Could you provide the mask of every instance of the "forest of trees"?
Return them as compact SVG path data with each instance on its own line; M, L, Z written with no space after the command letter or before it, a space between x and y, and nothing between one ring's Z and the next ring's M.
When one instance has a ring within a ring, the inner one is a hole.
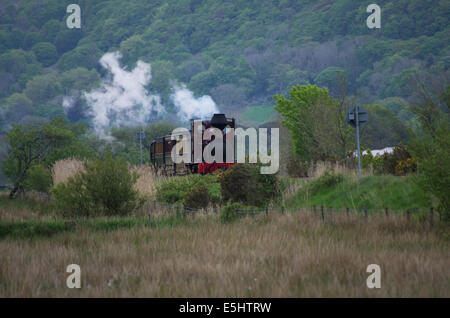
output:
M92 126L88 105L80 97L83 93L99 86L106 73L98 61L106 52L121 51L123 66L131 70L139 59L151 64L152 80L147 88L150 93L160 95L162 103L169 111L174 107L170 94L173 83L184 83L197 96L210 95L221 111L237 117L252 106L275 105L274 95L288 97L289 90L295 85L315 85L331 100L339 101L345 82L345 93L349 100L366 106L371 120L362 135L363 146L373 148L393 146L400 141L407 142L419 126L417 116L410 109L414 89L410 84L418 74L446 73L449 67L450 7L446 1L432 0L381 0L376 3L382 8L382 29L367 29L366 22L368 1L338 0L245 0L229 1L207 0L138 0L130 2L117 0L92 1L86 0L77 1L81 8L82 29L70 29L66 27L67 7L73 0L3 0L0 5L0 158L5 158L8 150L6 133L16 124L64 118L70 123L84 123L88 128ZM110 134L120 141L112 147L128 160L134 160L138 149L134 139L136 127L113 128ZM85 137L93 147L105 143L87 129ZM75 97L74 107L65 110L63 103L65 96ZM172 126L168 125L161 130L164 134ZM165 120L157 117L157 123ZM346 142L344 150L351 145Z

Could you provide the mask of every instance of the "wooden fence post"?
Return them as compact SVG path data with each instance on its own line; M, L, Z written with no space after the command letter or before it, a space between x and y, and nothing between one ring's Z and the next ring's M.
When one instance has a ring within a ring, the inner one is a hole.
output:
M321 217L322 221L325 221L324 211L324 207L322 204L321 209Z
M408 223L411 219L411 211L409 210L407 210L407 217Z
M368 219L368 212L366 207L364 210L364 211L366 222Z
M266 216L268 216L268 206L267 204L265 211Z
M346 214L348 218L349 216L349 208L347 207L346 210Z
M389 211L388 213L389 209L387 208L385 208L385 213L386 217L389 217Z

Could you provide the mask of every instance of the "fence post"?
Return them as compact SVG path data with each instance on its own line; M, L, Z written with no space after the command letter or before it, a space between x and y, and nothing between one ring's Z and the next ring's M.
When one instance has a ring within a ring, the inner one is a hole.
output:
M348 218L349 216L349 208L347 207L346 210L346 214Z
M316 207L314 204L313 209L313 213L315 216L316 212Z
M322 204L321 209L321 217L322 221L325 221L324 216L324 207Z
M368 212L366 207L364 210L364 211L366 222L368 219Z
M430 209L430 226L433 226L433 218L434 210L432 206Z
M411 211L409 210L407 210L407 217L408 223L411 219Z
M386 217L389 217L389 213L388 210L390 209L386 208L385 209L385 213Z
M268 205L266 205L265 212L266 216L268 216Z

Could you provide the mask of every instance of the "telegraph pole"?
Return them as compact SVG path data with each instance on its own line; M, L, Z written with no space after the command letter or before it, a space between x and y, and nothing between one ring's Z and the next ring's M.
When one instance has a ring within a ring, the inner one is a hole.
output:
M356 120L356 138L357 148L358 166L358 177L361 178L361 161L360 159L361 155L360 151L359 132L359 108L360 107L356 106L356 112L355 110Z
M140 150L140 164L142 167L143 162L142 151L142 136L143 132L141 127L141 131L139 133Z
M136 135L135 138L139 140L140 154L140 165L144 164L143 163L143 159L142 144L143 140L141 139L145 138L145 134L142 127L141 127L139 131Z

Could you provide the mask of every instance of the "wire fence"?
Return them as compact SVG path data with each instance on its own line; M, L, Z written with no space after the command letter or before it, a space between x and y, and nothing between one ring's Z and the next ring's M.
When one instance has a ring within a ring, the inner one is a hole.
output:
M264 215L267 216L272 214L303 213L311 213L324 222L332 220L337 216L355 216L363 218L367 220L374 217L383 217L387 219L397 217L404 217L407 221L418 220L425 221L431 224L442 221L444 213L435 211L433 207L426 209L410 209L404 210L387 208L379 209L375 209L348 207L340 208L321 206L312 206L292 208L287 208L281 205L279 206L267 206L263 208L253 208L237 209L236 212L239 217L251 217ZM158 211L162 213L174 213L185 216L200 214L219 214L223 207L217 206L213 206L206 209L200 209L185 207L181 205L163 202L151 201L145 204L143 208L146 213Z

